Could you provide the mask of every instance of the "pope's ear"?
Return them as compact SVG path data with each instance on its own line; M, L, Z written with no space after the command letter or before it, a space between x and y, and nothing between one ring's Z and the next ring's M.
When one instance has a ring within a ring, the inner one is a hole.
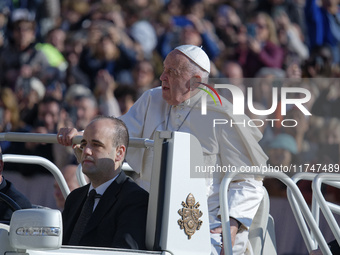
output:
M193 76L191 79L191 84L190 82L191 86L191 90L193 90L197 88L197 86L198 88L200 84L202 79L201 78L200 76L196 75L197 76Z

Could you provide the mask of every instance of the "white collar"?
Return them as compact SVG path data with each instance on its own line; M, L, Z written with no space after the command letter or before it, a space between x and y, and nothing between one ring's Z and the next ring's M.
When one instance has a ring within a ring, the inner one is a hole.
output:
M117 175L113 178L106 182L102 184L96 188L95 189L97 193L97 194L102 195L103 195L106 190L111 184L119 175L119 174ZM89 193L92 189L94 189L91 182L91 184L89 189Z
M200 90L197 93L188 99L177 105L172 106L175 107L184 106L188 106L190 107L194 105L197 101L198 99L199 101L204 91Z

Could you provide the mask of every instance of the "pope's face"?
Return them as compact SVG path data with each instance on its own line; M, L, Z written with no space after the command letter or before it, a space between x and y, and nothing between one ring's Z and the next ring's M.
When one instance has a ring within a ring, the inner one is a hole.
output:
M173 105L177 105L181 103L190 98L190 81L193 77L191 73L188 68L191 64L188 58L177 50L173 50L175 51L170 52L164 61L163 73L160 77L162 84L162 97L168 104Z
M95 181L99 183L103 183L112 178L115 174L115 168L116 154L117 148L114 147L112 138L114 134L113 133L114 126L107 120L98 120L89 124L86 128L80 146L82 150L81 162L83 173L89 177L92 182Z

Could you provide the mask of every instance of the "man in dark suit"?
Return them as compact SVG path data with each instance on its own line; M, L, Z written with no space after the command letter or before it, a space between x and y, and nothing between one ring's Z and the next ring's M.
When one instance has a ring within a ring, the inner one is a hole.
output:
M126 152L129 137L127 129L124 123L117 118L100 116L94 119L85 129L80 146L81 152L80 162L82 166L83 173L88 176L90 183L71 192L66 200L63 215L63 221L64 231L63 244L71 245L140 249L145 249L145 241L146 221L148 198L148 193L141 188L125 175L121 168ZM84 221L83 216L88 199L93 192L94 189L97 193L91 207L91 214L88 219ZM58 141L64 139L61 134L58 134Z
M0 193L2 193L17 203L21 209L32 208L32 206L29 200L21 193L17 190L15 188L13 184L9 181L4 178L2 174L4 165L4 163L2 159L2 150L0 146ZM0 200L0 220L9 221L11 218L13 211L4 201Z

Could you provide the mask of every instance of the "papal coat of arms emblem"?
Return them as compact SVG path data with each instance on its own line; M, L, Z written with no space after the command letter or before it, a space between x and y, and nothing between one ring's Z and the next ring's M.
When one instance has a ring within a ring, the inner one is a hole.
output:
M199 230L203 222L199 219L203 214L198 208L200 206L199 202L195 203L195 199L193 195L191 193L187 196L186 200L186 204L183 200L182 203L183 208L178 210L179 215L183 218L178 220L178 224L179 224L181 229L185 228L184 229L185 233L188 235L188 239L191 239L191 236L196 232L194 231Z

